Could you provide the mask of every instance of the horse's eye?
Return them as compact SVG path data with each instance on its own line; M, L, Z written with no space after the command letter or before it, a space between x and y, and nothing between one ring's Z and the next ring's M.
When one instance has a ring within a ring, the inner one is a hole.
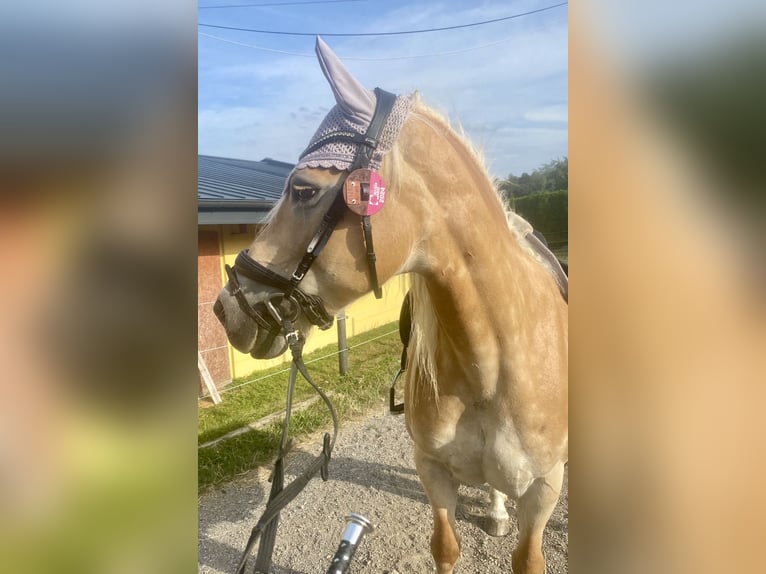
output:
M316 188L304 186L293 186L293 195L296 201L305 202L310 200L316 196L318 190Z

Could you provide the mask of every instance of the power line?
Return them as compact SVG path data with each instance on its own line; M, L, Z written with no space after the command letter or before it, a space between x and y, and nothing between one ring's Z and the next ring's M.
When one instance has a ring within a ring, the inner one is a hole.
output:
M454 55L497 45L511 40L514 37L506 37L499 40L489 43L462 49L432 53L385 57L362 57L338 56L345 61L389 61L444 56ZM256 45L235 41L198 31L199 36L211 38L219 41L235 45L268 52L301 57L315 58L317 56L313 53L308 53L294 52L268 48Z
M386 32L352 33L316 32L292 32L243 28L200 23L197 26L204 27L266 34L299 36L349 37L389 36L415 34L451 30L473 27L514 19L550 10L564 6L568 4L568 1L557 4L526 12L489 20L464 24L435 28L402 31Z
M316 4L326 4L341 3L370 1L368 0L306 0L308 1L286 2L275 2L261 3L241 4L219 5L214 5L198 6L198 9L217 9L236 8L259 7L272 7L297 5Z

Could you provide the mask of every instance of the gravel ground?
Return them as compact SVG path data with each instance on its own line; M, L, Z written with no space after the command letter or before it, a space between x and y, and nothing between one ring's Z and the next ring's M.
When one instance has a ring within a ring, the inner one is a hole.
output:
M377 529L362 540L351 565L349 573L420 574L434 571L429 546L432 523L430 507L414 468L412 444L404 426L404 417L385 413L342 426L330 467L330 481L314 478L306 488L282 513L274 555L273 574L325 574L345 526L345 516L350 512L359 513L371 520ZM206 492L199 500L199 574L233 574L249 534L264 508L270 484L266 481L271 468L261 468L223 487ZM462 486L460 490L457 510L458 530L462 540L462 555L455 568L456 573L494 574L511 572L511 551L518 538L513 514L514 501L507 501L512 520L511 532L505 537L493 539L482 531L483 516L488 504L488 489ZM566 574L568 545L567 480L566 474L562 496L546 529L544 550L548 565L547 574ZM318 435L296 447L288 457L286 483L302 471L320 447Z

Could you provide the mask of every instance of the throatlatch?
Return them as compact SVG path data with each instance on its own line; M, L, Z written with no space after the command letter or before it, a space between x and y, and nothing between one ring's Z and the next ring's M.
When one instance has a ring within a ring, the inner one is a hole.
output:
M376 87L376 107L372 121L365 135L365 145L361 146L358 150L353 170L344 183L344 196L347 206L355 213L361 216L362 229L366 248L369 278L376 298L382 298L382 291L378 280L375 255L372 236L372 227L370 216L378 212L385 202L386 196L385 186L377 171L370 169L373 153L378 146L380 135L388 117L396 101L396 95Z

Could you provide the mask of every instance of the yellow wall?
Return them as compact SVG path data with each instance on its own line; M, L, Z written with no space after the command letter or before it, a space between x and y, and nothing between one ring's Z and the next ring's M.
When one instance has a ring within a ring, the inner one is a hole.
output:
M377 300L371 292L345 309L347 337L354 336L388 323L398 320L401 305L409 286L409 276L394 276L383 285L383 299ZM246 230L242 233L237 225L221 225L222 254L221 269L222 286L227 280L223 264L233 265L238 252L250 246L255 234L255 227L251 225L246 226ZM246 376L254 371L268 368L289 362L291 358L288 352L277 358L269 360L257 360L230 347L230 362L233 379ZM325 332L313 327L303 351L307 353L328 345L337 345L337 321Z

